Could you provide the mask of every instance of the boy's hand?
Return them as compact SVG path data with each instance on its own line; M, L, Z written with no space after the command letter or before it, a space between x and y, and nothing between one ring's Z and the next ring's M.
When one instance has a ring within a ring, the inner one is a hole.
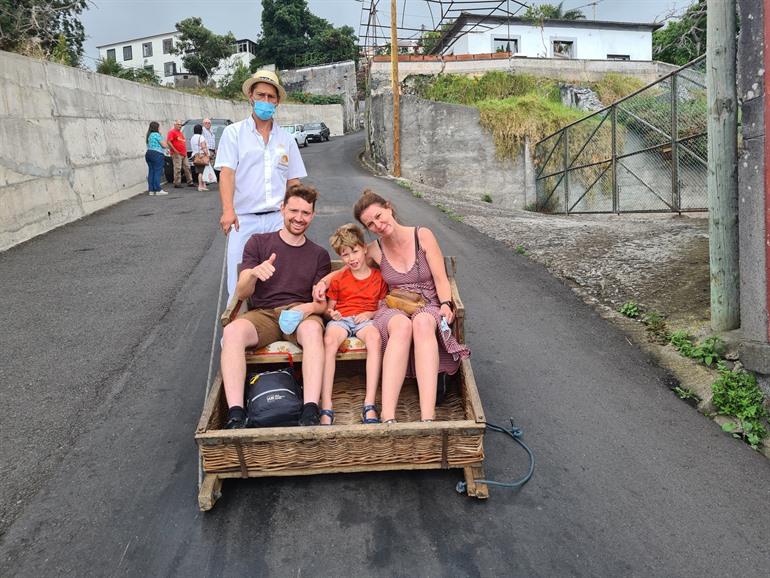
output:
M354 317L354 322L357 324L373 319L375 312L371 311L367 312L365 312L358 314Z
M276 255L274 252L268 259L262 262L262 263L251 269L251 274L256 278L263 282L271 278L275 271L274 263L276 259Z
M328 309L327 313L330 319L337 321L339 321L343 317L340 312L335 309Z

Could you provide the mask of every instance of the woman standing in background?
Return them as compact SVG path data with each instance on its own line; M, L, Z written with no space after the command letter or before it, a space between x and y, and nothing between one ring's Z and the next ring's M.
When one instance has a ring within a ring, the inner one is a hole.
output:
M148 167L148 193L150 196L159 195L167 195L168 193L161 188L160 181L164 164L164 149L168 148L167 143L162 137L159 132L159 123L155 121L151 121L146 136L146 142L147 148L145 157Z

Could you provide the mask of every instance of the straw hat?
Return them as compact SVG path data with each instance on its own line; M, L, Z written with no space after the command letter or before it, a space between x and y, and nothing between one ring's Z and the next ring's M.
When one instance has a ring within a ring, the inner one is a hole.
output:
M242 91L247 98L249 97L252 87L257 83L263 82L270 84L276 88L278 92L279 102L285 100L286 96L285 90L281 85L277 76L273 71L262 69L257 71L254 75L245 81L242 86Z

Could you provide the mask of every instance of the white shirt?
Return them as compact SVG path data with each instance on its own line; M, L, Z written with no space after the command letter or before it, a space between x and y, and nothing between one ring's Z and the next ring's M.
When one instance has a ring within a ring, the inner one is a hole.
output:
M197 134L193 134L190 140L190 145L191 155L194 155L202 151L202 142L204 143L206 142L202 135Z
M236 214L259 213L279 209L284 197L288 180L306 177L307 173L294 137L289 134L274 121L267 144L257 130L252 116L226 127L220 138L215 165L216 170L225 167L235 170L234 210Z
M215 136L213 132L208 129L203 125L202 130L203 137L206 139L209 151L212 151L216 149L215 142Z

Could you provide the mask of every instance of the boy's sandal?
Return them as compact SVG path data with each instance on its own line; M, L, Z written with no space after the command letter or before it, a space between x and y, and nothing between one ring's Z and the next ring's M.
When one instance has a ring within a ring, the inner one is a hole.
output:
M319 416L326 416L330 418L330 422L329 424L325 424L321 423L320 425L325 426L329 426L333 425L334 421L335 414L333 410L329 409L321 409L319 412Z
M371 411L377 412L376 405L364 405L362 412L362 424L377 424L381 423L380 417L367 417L367 413Z

